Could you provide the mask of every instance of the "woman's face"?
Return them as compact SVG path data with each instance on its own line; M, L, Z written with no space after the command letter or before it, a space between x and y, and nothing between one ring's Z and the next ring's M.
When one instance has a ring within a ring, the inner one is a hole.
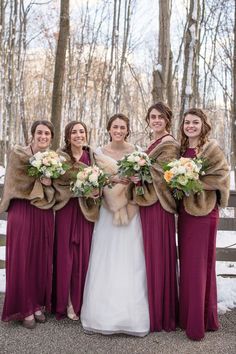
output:
M128 133L128 129L127 125L125 121L119 118L116 118L112 123L110 128L109 131L110 136L112 141L121 142L119 141L123 142L125 139Z
M159 111L155 109L152 109L149 115L149 127L152 129L154 133L158 133L159 135L166 132L166 120L164 114Z
M52 139L52 135L50 130L46 125L40 124L36 127L36 129L33 138L33 142L32 144L35 150L37 150L41 151L46 150L50 146Z
M183 130L185 134L188 138L193 139L199 138L202 128L202 122L201 118L195 115L191 114L187 114L184 120Z
M79 123L74 125L71 131L70 139L69 140L71 144L71 146L77 147L81 147L85 145L87 141L85 128Z

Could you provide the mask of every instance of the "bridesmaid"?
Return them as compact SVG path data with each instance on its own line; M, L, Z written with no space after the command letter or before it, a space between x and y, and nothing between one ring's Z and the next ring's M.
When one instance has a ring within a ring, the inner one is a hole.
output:
M193 340L201 340L207 330L212 331L217 330L219 326L217 314L217 300L215 267L216 251L216 237L219 215L218 206L225 207L229 196L229 169L223 152L215 140L208 138L211 128L204 113L201 109L193 108L185 112L181 125L181 155L185 157L202 157L206 159L207 167L205 175L201 177L204 190L200 194L183 198L183 202L180 205L178 224L178 238L180 261L180 328L185 329L188 337Z
M153 184L144 184L144 196L136 196L134 188L132 192L132 197L140 207L140 213L142 225L146 265L148 292L150 319L150 332L159 331L163 330L168 331L175 330L176 326L178 311L177 283L176 272L177 259L176 258L175 223L176 204L163 178L163 172L161 164L177 158L179 154L179 145L170 133L172 113L169 107L162 102L158 102L150 107L147 112L146 121L149 126L153 131L153 135L154 139L145 152L156 161L151 169L151 173L153 180Z
M32 141L27 147L15 146L10 153L5 177L4 192L0 207L0 212L8 211L7 228L6 257L6 291L2 317L2 321L20 320L25 328L31 329L35 328L37 322L45 322L46 318L43 312L43 308L50 312L51 294L52 270L53 240L53 230L54 220L52 208L54 201L54 191L51 185L51 179L45 178L38 179L28 176L27 171L30 157L36 153L44 151L48 149L54 134L54 127L49 121L43 120L34 122L31 127Z
M87 129L84 123L76 121L71 121L65 128L65 133L64 137L65 147L57 153L64 156L70 168L65 174L58 179L54 181L54 187L56 191L55 218L54 264L53 287L53 309L56 313L57 320L66 316L72 320L78 320L79 318L82 301L83 292L89 257L93 229L94 225L93 222L96 218L98 210L98 206L91 197L87 199L74 197L70 191L70 183L80 168L86 167L94 162L93 158L93 154L90 148L85 146L87 142Z

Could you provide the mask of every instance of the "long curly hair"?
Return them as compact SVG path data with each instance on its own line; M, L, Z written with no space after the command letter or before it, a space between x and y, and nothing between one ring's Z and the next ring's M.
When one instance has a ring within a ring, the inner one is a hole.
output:
M202 127L199 139L196 148L200 151L202 147L209 139L209 135L211 130L211 126L205 113L199 108L190 108L184 113L182 121L181 120L180 130L181 154L183 154L189 146L189 140L187 136L185 135L184 130L184 125L185 119L188 114L194 115L200 118L202 122Z
M70 140L71 138L71 133L75 125L79 124L84 128L86 137L86 141L88 138L88 132L87 127L85 124L85 123L78 121L71 121L65 126L64 135L64 142L65 144L62 150L68 154L73 162L75 162L75 159L72 153Z

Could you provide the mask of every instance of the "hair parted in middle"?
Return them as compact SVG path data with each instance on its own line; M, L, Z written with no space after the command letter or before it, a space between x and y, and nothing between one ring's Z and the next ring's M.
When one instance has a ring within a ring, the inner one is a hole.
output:
M125 115L121 113L117 113L115 114L109 118L107 125L107 129L108 133L110 129L112 125L112 124L117 118L122 120L126 123L127 127L127 130L128 132L125 138L125 140L126 140L130 133L130 123L129 118ZM111 137L110 136L110 141L112 141Z
M83 127L85 131L86 139L87 141L88 136L88 132L86 124L82 122L78 121L71 121L65 126L64 135L64 142L65 144L62 150L68 154L71 157L72 161L76 161L75 160L72 154L71 147L70 138L71 140L71 134L73 129L75 125L79 124Z

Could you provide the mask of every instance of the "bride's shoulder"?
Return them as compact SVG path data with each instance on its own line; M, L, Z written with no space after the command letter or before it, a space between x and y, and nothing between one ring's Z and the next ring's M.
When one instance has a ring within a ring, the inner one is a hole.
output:
M94 149L94 153L98 155L101 154L103 154L103 150L102 149L104 148L100 147L97 147Z
M127 153L131 153L132 152L135 150L136 150L136 148L133 144L129 143L125 143L128 145L126 145L126 149Z

